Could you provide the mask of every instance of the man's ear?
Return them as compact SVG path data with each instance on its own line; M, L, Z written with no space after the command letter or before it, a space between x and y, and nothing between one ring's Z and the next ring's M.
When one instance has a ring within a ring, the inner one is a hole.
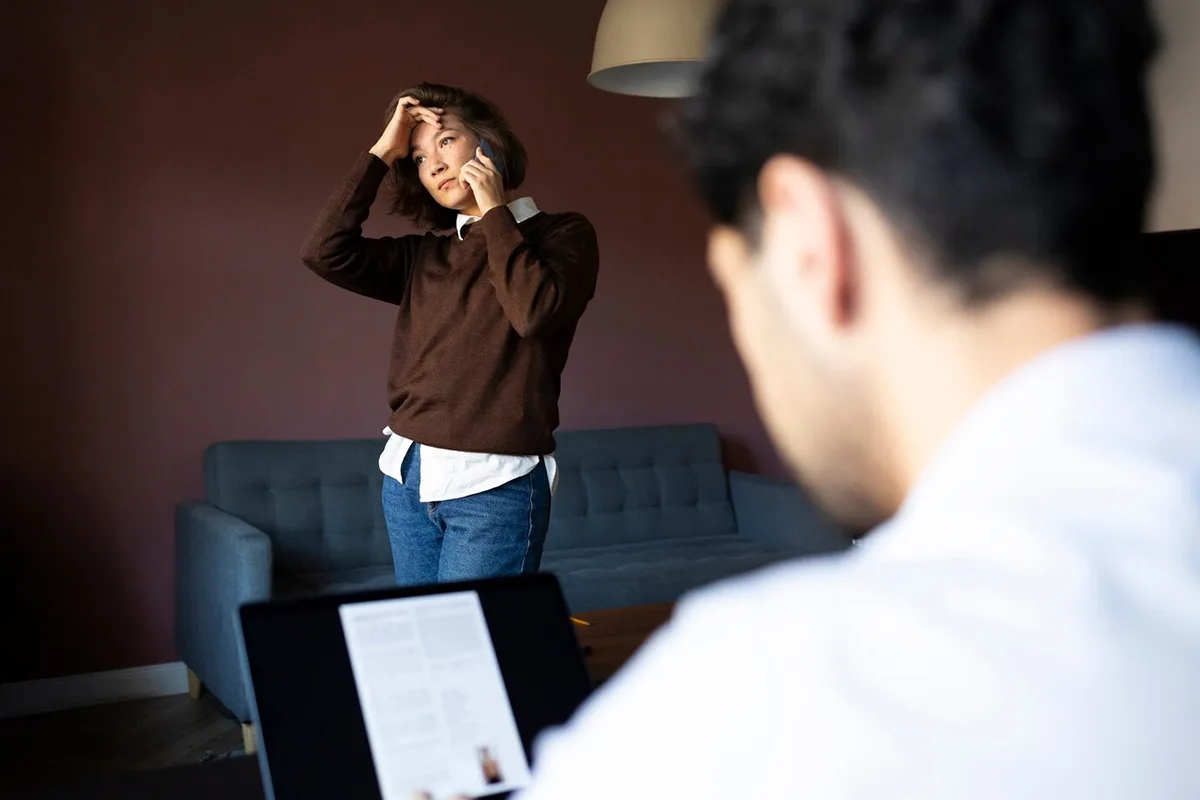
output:
M845 211L836 187L827 174L802 159L790 156L776 156L766 163L760 173L758 186L763 218L763 246L774 251L765 259L770 269L784 271L774 277L779 287L794 297L785 298L789 305L800 304L793 310L804 317L815 315L827 325L839 330L852 322L856 299L856 277L850 249Z
M710 271L717 286L728 294L750 271L750 260L744 235L730 226L720 225L711 229L708 238L707 259Z

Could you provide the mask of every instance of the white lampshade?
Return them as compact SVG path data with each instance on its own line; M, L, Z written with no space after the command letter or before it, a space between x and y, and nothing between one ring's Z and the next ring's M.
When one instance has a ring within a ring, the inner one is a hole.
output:
M710 30L722 0L608 0L599 23L589 83L599 89L622 94L655 97L683 97L692 93L706 54Z

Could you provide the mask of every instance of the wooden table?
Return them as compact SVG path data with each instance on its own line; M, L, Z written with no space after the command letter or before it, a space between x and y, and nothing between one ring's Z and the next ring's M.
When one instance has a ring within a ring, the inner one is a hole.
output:
M587 655L588 670L594 684L599 685L616 673L654 631L670 618L674 607L673 603L663 603L593 611L579 614L577 618L590 622L588 626L576 625L577 635Z

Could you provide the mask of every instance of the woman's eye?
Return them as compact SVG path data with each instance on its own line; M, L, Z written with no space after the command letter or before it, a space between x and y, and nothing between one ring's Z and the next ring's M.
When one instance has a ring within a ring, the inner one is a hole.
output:
M452 137L445 137L441 142L441 146L445 146L454 140L453 139Z
M418 156L415 160L414 158L414 163L419 166L424 162L424 157L423 157Z

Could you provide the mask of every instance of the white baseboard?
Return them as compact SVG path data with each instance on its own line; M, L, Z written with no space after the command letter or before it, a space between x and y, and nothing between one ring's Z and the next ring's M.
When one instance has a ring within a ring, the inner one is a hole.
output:
M182 694L188 691L187 670L182 661L125 669L10 683L0 685L0 719L78 708L120 701Z

